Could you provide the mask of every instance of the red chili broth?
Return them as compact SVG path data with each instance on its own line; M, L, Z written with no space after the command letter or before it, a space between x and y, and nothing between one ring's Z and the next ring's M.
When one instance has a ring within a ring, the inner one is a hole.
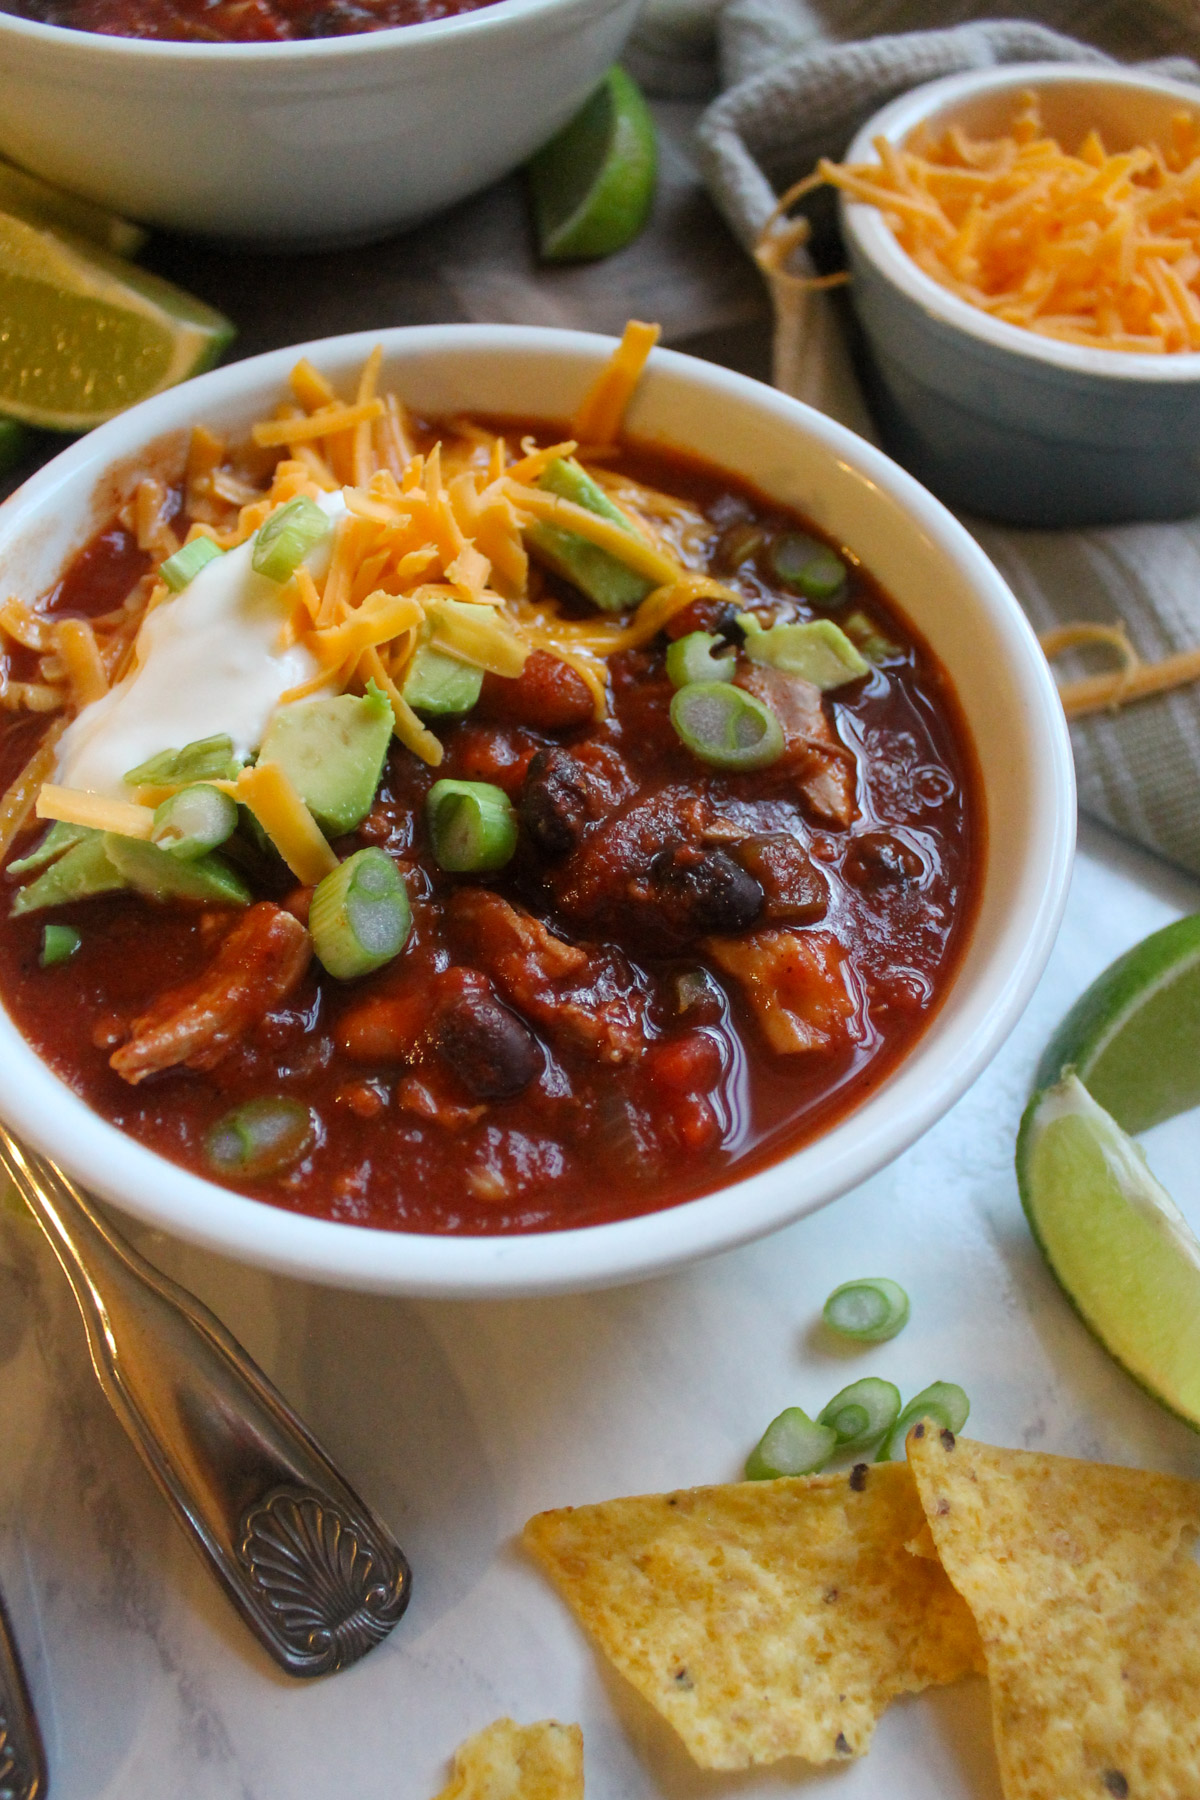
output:
M377 841L410 866L417 924L395 964L363 983L339 984L312 966L299 993L208 1075L176 1069L131 1088L106 1060L125 1020L165 988L192 977L211 959L211 930L201 915L118 894L0 923L0 994L19 1027L47 1063L98 1113L148 1147L214 1180L201 1152L204 1134L232 1105L268 1087L310 1103L322 1118L322 1142L298 1170L239 1190L304 1214L389 1229L456 1234L513 1233L591 1225L673 1206L765 1168L827 1130L877 1091L916 1044L943 1000L969 940L982 881L984 830L980 782L961 711L939 664L868 573L851 561L852 600L906 648L902 663L877 670L832 707L841 737L859 754L861 815L852 830L899 830L926 855L930 871L921 884L864 892L839 878L850 834L802 825L810 850L832 881L826 928L849 947L870 1016L864 1041L834 1055L780 1055L768 1048L743 998L726 976L721 1016L705 1027L725 1062L714 1101L721 1141L698 1155L667 1154L659 1166L615 1126L624 1077L555 1051L575 1095L567 1104L538 1092L491 1104L481 1121L454 1132L398 1108L394 1093L402 1069L349 1065L334 1043L338 1022L371 983L387 994L420 990L446 956L425 929L431 905L453 883L434 864L420 820L424 794L438 776L505 781L505 758L515 763L535 744L597 737L622 755L641 783L638 798L706 775L669 726L661 649L614 658L614 715L592 732L548 736L513 726L481 724L474 714L441 730L447 758L434 772L396 744L371 820L338 850ZM623 472L698 503L719 524L747 515L769 526L815 528L700 461L642 449L622 454ZM55 613L87 615L113 606L147 565L126 532L113 524L76 557L51 598ZM0 726L0 780L7 785L30 753L41 725L19 717ZM42 971L37 954L47 918L76 926L83 944L69 963ZM480 1146L517 1186L504 1200L481 1198L463 1179ZM636 957L652 984L705 961L690 952ZM528 908L531 894L519 868L486 877L486 886ZM747 600L781 591L750 570L740 571ZM655 1026L669 1039L675 1024L659 1006Z

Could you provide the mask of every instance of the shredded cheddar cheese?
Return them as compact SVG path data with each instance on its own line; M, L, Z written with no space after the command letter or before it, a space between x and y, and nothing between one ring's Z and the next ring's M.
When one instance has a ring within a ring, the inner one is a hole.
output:
M57 623L53 632L55 648L63 662L76 706L81 708L102 697L108 690L108 679L95 634L87 620L66 619Z
M315 885L337 866L337 859L309 810L283 768L271 761L264 761L242 771L235 783L214 783L248 806L297 880L305 885Z
M1200 350L1200 121L1186 110L1176 115L1167 144L1149 143L1114 154L1093 129L1072 154L1044 132L1035 95L1023 93L1006 136L974 140L956 126L937 135L917 134L901 149L881 137L874 140L877 164L841 165L822 159L815 174L782 196L775 218L815 185L828 183L880 210L899 242L922 270L964 300L999 319L1052 338L1102 349L1157 354ZM771 220L760 245L760 262L789 237L792 244L803 223L779 230Z
M618 350L584 397L573 422L573 434L581 443L606 444L616 441L624 415L650 354L660 335L660 326L632 320L627 323Z
M1060 683L1059 693L1067 719L1075 719L1164 692L1200 679L1200 648L1192 648L1154 662L1146 662L1137 654L1123 627L1076 622L1043 633L1039 640L1045 655L1052 662L1066 650L1093 643L1113 650L1120 664L1116 669Z
M0 855L5 855L34 812L36 801L43 785L54 769L59 741L68 724L67 716L61 715L50 723L40 743L9 787L0 803Z
M43 782L37 795L35 814L41 819L56 820L104 831L111 831L125 837L145 840L149 839L153 822L153 814L150 808L130 802L117 801L98 794Z

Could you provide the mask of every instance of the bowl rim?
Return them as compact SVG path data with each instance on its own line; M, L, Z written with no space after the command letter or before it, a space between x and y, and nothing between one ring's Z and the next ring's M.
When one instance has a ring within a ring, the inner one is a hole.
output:
M1002 986L962 1021L953 1056L942 1053L900 1116L880 1103L897 1077L921 1059L928 1032L874 1094L812 1142L748 1176L669 1209L582 1228L493 1237L396 1232L314 1218L233 1193L159 1156L97 1115L48 1068L0 1007L0 1101L12 1127L124 1212L220 1254L281 1273L334 1285L428 1297L481 1298L575 1291L647 1278L760 1237L830 1202L895 1158L950 1108L989 1062L1022 1014L1051 950L1066 900L1075 831L1073 762L1057 688L1029 624L999 572L948 510L884 454L825 415L749 378L670 350L657 349L650 365L720 403L739 400L814 441L832 460L906 512L916 532L956 565L1002 633L1013 664L1019 666L1027 732L1040 746L1031 766L1026 864L1038 878L1022 887L1016 953L1005 963ZM281 387L297 358L351 362L382 342L385 355L551 353L579 366L581 384L610 356L617 340L581 332L524 326L434 325L347 334L287 347L218 369L142 403L84 437L35 474L0 507L0 549L31 508L38 514L79 481L92 492L101 473L262 386ZM815 1156L821 1166L781 1182L780 1171Z
M876 207L840 194L839 209L844 235L867 260L914 304L986 346L1071 374L1171 386L1200 381L1200 352L1173 352L1164 356L1095 348L1056 340L993 317L954 294L921 269L902 248ZM884 136L897 145L931 115L990 91L1032 86L1100 84L1141 90L1176 98L1200 115L1200 88L1175 79L1098 63L1033 62L1004 64L943 77L905 92L876 112L856 133L842 159L847 162L870 161L873 137Z
M245 65L281 59L293 64L356 59L410 42L416 45L435 44L444 37L476 34L507 22L516 23L553 13L588 9L597 0L489 0L472 11L437 19L326 38L313 38L254 43L194 43L189 41L142 39L76 29L28 19L0 10L0 37L8 35L87 58L152 63L178 62Z

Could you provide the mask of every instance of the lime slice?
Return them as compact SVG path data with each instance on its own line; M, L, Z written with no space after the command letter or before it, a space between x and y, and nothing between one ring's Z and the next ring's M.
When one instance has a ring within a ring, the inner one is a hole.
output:
M50 184L0 159L0 210L16 216L35 226L68 231L124 258L135 256L145 243L148 234L141 228L96 204Z
M233 328L223 316L170 284L82 240L44 231L6 213L0 215L0 411L26 423L66 432L86 430L131 405L210 366L232 338Z
M1035 1086L1040 1089L1055 1083L1067 1067L1073 1068L1094 1098L1129 1132L1139 1132L1200 1103L1200 916L1190 915L1149 936L1112 964L1082 996L1057 1029L1040 1061Z
M655 126L639 87L623 69L615 65L577 115L533 157L528 166L540 256L549 261L593 259L609 255L629 243L644 226L653 200L657 162Z
M1034 1096L1022 1120L1017 1147L1017 1172L1023 1206L1040 1247L1070 1301L1105 1348L1155 1397L1193 1426L1200 1429L1200 1244L1169 1195L1154 1178L1141 1151L1090 1094L1076 1075L1071 1074Z

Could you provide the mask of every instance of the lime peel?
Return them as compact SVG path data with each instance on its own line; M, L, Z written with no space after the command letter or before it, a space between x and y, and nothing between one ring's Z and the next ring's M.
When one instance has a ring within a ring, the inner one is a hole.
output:
M540 256L546 261L593 260L613 253L632 241L645 224L653 201L657 170L657 146L654 122L638 85L616 64L573 119L532 157L528 169Z
M1070 1064L1091 1094L1127 1132L1140 1132L1200 1103L1200 913L1184 917L1147 937L1111 964L1084 993L1057 1028L1040 1061L1034 1086L1040 1090L1054 1084Z

